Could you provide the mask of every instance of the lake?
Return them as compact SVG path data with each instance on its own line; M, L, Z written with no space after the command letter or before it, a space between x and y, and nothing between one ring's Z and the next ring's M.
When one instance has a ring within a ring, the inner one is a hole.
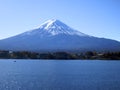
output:
M10 59L8 60L1 59L0 62L0 90L120 90L120 61L107 61L93 60L17 60L14 62L15 60Z

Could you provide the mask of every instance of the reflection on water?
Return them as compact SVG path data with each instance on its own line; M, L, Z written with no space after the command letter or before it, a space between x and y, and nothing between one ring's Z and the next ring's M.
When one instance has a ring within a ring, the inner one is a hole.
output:
M0 60L0 90L120 90L120 61L100 61L98 60L94 61L90 61L84 60L86 61L72 60L61 60L63 61L57 60L59 61L55 60L31 60Z

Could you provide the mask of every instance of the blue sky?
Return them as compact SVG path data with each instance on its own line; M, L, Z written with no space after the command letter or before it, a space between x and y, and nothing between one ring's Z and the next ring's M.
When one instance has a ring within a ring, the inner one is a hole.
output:
M120 41L120 0L0 0L0 39L1 39L16 35L23 32L33 29L39 26L45 21L51 19L58 19L75 29L76 29L84 33L95 36L100 37L108 38L113 39Z

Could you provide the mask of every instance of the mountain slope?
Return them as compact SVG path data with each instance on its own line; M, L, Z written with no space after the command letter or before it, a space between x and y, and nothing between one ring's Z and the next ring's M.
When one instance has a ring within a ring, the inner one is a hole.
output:
M10 50L19 51L23 50L28 51L47 52L56 51L72 51L76 52L83 51L88 51L92 50L101 51L120 51L120 42L113 40L101 38L99 38L87 35L71 28L65 24L58 20L52 19L53 20L49 20L41 25L38 29L33 30L17 35L13 37L8 38L0 41L0 49L3 50Z

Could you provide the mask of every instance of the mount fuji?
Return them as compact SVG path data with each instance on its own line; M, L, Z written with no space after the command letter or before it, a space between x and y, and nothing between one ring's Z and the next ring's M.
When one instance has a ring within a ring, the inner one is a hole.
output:
M114 40L102 38L98 38L93 36L88 35L73 29L62 22L58 20L54 19L52 19L45 22L46 23L41 24L39 28L29 31L23 33L12 37L1 40L0 41L0 50L4 50L21 51L26 51L43 52L51 52L68 51L75 52L92 51L120 51L120 42Z

